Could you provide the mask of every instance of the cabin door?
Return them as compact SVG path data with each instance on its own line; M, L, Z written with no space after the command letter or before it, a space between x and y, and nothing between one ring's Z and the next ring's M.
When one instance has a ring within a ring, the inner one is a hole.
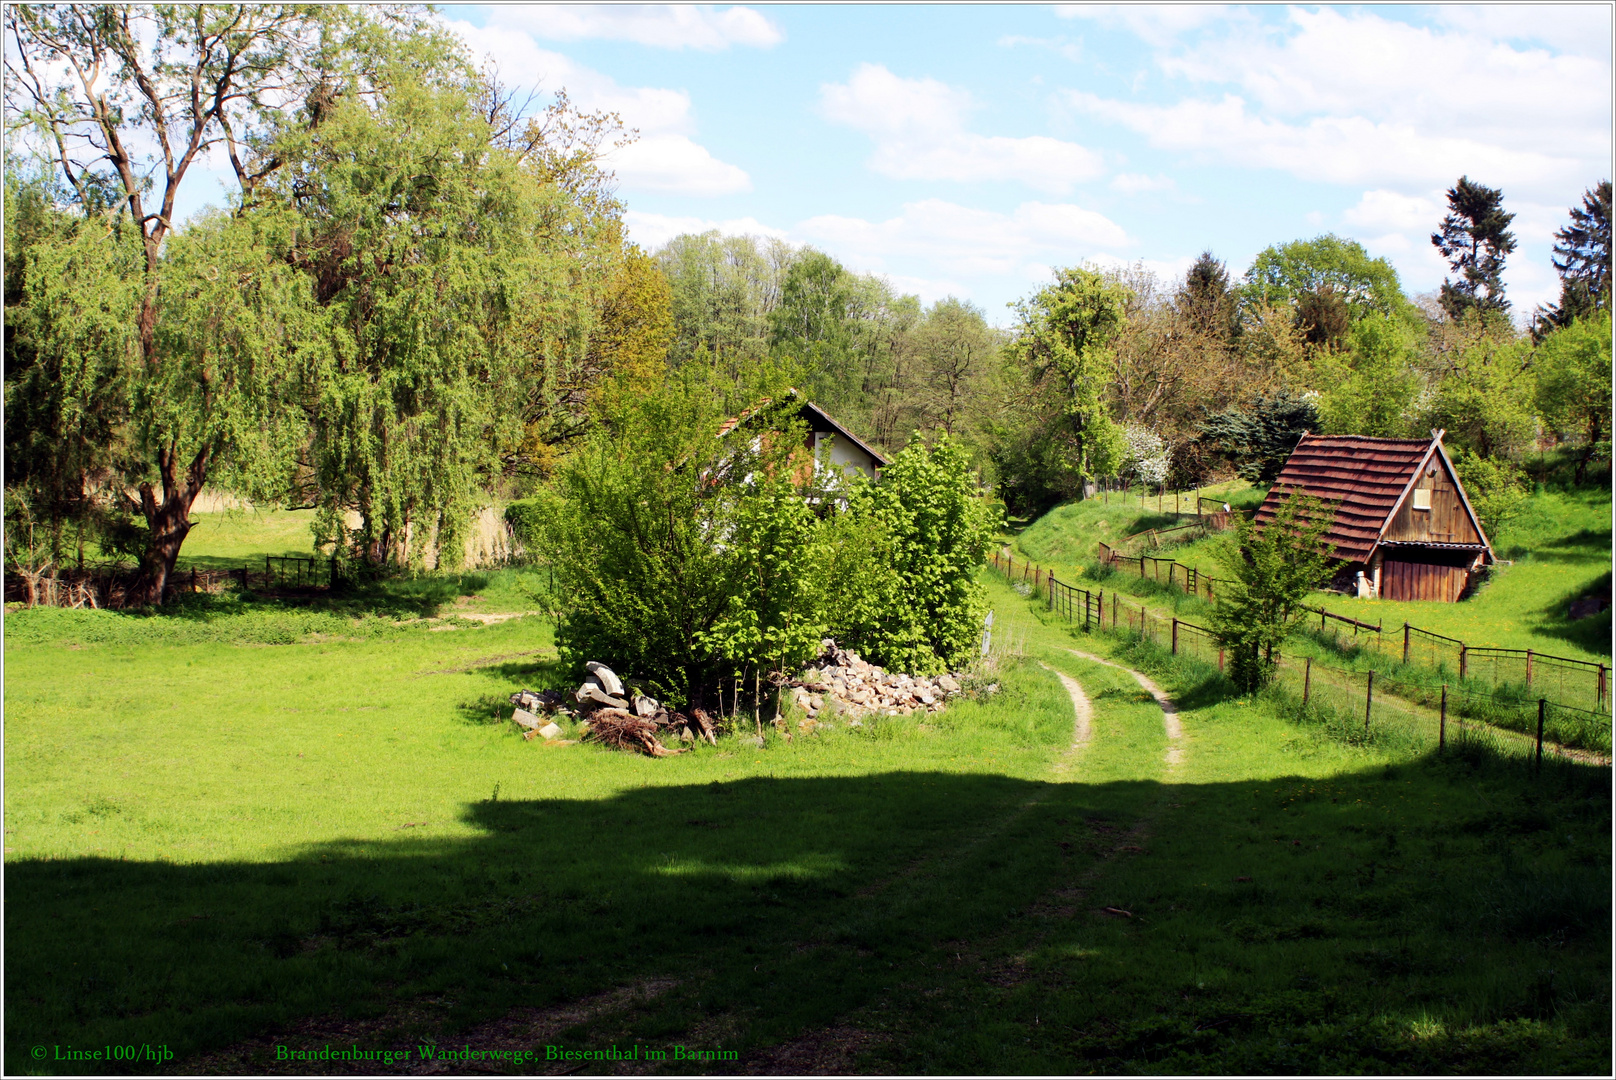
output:
M1422 601L1427 600L1454 602L1459 599L1468 578L1467 567L1414 562L1399 561L1388 558L1382 564L1381 598L1395 601Z

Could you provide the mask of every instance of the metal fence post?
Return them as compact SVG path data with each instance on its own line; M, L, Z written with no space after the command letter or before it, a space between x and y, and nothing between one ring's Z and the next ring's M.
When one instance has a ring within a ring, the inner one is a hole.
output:
M1372 669L1368 674L1366 686L1366 698L1365 729L1367 735L1370 725L1370 719L1372 704L1372 692L1374 676Z
M1445 733L1447 706L1448 688L1445 682L1442 687L1439 726L1439 754L1445 747Z
M1538 713L1536 747L1536 766L1540 767L1543 755L1543 745L1544 725L1546 706L1546 699L1540 698L1538 705Z

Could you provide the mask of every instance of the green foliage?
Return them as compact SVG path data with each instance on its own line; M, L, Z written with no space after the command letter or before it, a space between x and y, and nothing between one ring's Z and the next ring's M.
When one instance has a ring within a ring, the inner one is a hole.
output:
M833 553L826 584L828 607L826 621L838 642L893 670L932 674L965 664L980 635L985 603L976 575L999 523L997 513L976 491L967 451L957 442L943 435L933 447L914 439L884 470L878 484L855 478L848 492L848 511L828 529Z
M1533 332L1538 336L1601 312L1608 317L1611 309L1611 272L1612 250L1611 227L1612 187L1610 180L1604 180L1584 193L1582 206L1569 209L1570 222L1556 232L1553 264L1561 279L1561 295L1558 303L1539 308Z
M1353 434L1390 438L1402 437L1407 433L1418 385L1413 369L1418 346L1413 329L1403 320L1374 311L1352 325L1347 353L1316 353L1312 381L1319 389L1320 432L1331 434Z
M1041 430L1036 447L1022 454L1023 458L1054 463L1076 480L1115 474L1123 456L1122 429L1112 418L1103 395L1114 357L1113 345L1125 326L1129 288L1098 271L1085 268L1058 269L1055 284L1014 305L1019 324L1007 351L1007 361L1023 370L1028 383L1023 412Z
M1575 477L1580 484L1588 462L1595 457L1610 457L1610 421L1612 405L1612 318L1608 310L1580 319L1547 335L1540 343L1532 362L1536 383L1536 405L1547 426L1562 437L1581 445Z
M1408 316L1412 309L1402 291L1396 271L1385 258L1371 258L1360 243L1328 234L1309 240L1299 240L1272 246L1257 255L1244 277L1240 290L1242 310L1254 311L1264 306L1290 307L1299 304L1306 296L1327 290L1344 303L1356 319L1375 311L1385 315Z
M1491 540L1496 546L1509 523L1518 517L1528 496L1524 475L1519 467L1504 459L1486 457L1459 447L1451 454L1454 466L1465 489L1466 495Z
M511 529L516 541L531 551L535 545L541 542L544 517L545 500L540 498L513 501L506 506L503 517L507 524Z
M1232 407L1208 418L1201 428L1201 438L1235 462L1240 476L1253 483L1269 483L1276 477L1303 434L1320 430L1319 410L1310 399L1286 390L1281 390L1270 396L1259 394L1248 408Z
M676 704L710 704L717 681L748 669L801 664L820 640L806 582L813 575L813 520L801 501L786 494L800 431L793 437L789 404L763 410L726 437L719 434L722 418L711 395L673 385L656 394L620 400L595 434L563 462L553 488L529 513L540 521L539 551L552 570L553 584L544 599L557 620L557 644L564 662L578 674L586 661L598 660L649 684L658 696Z
M1279 506L1273 518L1265 525L1238 518L1236 531L1219 552L1219 562L1232 582L1219 588L1212 611L1213 628L1221 645L1228 651L1228 676L1236 685L1250 692L1269 683L1275 672L1273 655L1304 616L1303 604L1308 594L1327 581L1331 550L1321 542L1334 520L1334 508L1298 490L1291 493Z
M1487 457L1518 459L1535 438L1537 425L1533 399L1534 383L1528 368L1531 354L1529 339L1519 338L1503 322L1472 313L1462 321L1458 343L1440 358L1434 386L1426 397L1421 426L1446 429L1448 444Z
M1440 295L1441 306L1450 318L1457 320L1472 311L1485 315L1506 313L1510 305L1505 297L1502 274L1506 257L1516 249L1516 239L1508 228L1515 215L1502 210L1503 192L1471 182L1463 175L1454 187L1447 192L1449 211L1431 240L1461 280L1457 283L1445 278Z

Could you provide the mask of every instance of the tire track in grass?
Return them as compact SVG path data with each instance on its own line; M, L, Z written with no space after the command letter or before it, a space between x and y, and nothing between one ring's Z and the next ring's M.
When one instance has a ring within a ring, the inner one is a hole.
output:
M1157 684L1142 672L1089 653L1074 649L1068 649L1072 654L1085 660L1121 670L1129 674L1158 704L1163 712L1164 728L1168 743L1165 761L1170 770L1183 763L1183 731L1176 702Z

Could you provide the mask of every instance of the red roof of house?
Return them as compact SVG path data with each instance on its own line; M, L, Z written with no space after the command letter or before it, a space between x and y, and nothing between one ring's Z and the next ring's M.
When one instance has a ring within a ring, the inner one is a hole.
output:
M1366 561L1376 546L1387 521L1438 439L1391 439L1362 436L1325 436L1304 434L1255 516L1259 526L1272 519L1280 502L1294 489L1303 489L1306 494L1338 505L1333 523L1323 542L1334 545L1334 557L1350 562Z

